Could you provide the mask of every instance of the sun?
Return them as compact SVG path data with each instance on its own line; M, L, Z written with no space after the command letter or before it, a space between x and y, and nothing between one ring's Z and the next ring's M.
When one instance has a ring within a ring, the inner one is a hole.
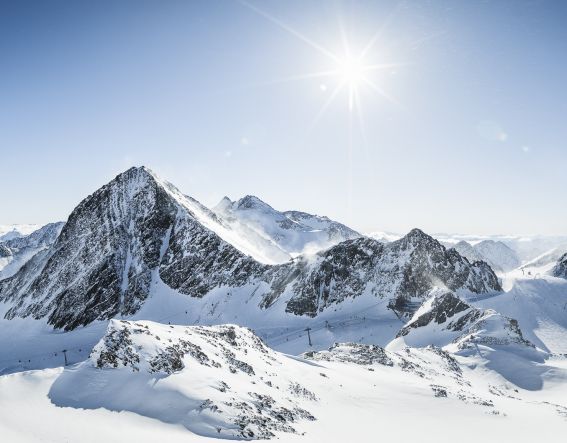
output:
M338 76L341 80L345 84L350 87L357 87L361 85L364 79L365 67L364 63L359 59L352 57L345 57L344 59L340 59L338 63Z
M291 81L320 79L335 80L336 85L330 92L320 111L315 118L316 122L341 92L346 92L348 99L348 108L349 114L356 112L362 119L361 97L368 92L372 91L400 108L400 103L393 97L385 91L377 77L378 71L387 71L405 65L405 63L376 63L376 51L373 51L379 42L382 35L382 28L379 28L362 49L358 51L348 43L353 40L346 33L341 21L338 34L342 41L342 51L335 51L316 42L297 30L245 0L238 0L241 4L267 19L294 37L299 39L321 54L327 57L329 62L328 69L314 72L304 72L290 77L277 79L266 83L271 84ZM318 82L321 91L327 93L327 84Z

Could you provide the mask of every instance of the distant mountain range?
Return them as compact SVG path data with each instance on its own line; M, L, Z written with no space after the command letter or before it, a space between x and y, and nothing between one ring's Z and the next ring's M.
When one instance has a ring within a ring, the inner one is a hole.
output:
M295 211L278 212L255 197L248 196L234 203L225 199L214 210L210 210L158 177L146 167L129 169L82 201L72 213L66 223L49 227L51 240L10 277L0 281L0 300L9 306L6 318L24 317L45 318L56 328L72 329L99 320L135 314L150 296L151 289L158 281L179 293L203 300L214 291L251 291L257 301L254 309L280 312L281 316L316 316L335 306L364 295L375 297L399 315L411 315L415 304L427 297L430 290L439 285L451 290L481 294L502 289L490 266L483 262L470 263L454 249L448 250L433 238L416 229L397 241L385 244L361 235L343 225L326 218ZM292 256L307 249L319 250L276 265L263 263L261 258L274 258L273 250Z

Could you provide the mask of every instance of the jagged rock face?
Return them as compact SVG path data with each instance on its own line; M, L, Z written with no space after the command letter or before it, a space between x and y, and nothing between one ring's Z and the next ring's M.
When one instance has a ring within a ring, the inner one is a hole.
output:
M419 230L414 228L408 235L397 241L388 244L389 255L393 258L406 258L401 263L390 260L386 260L386 268L402 274L403 278L399 288L400 292L410 296L423 296L439 282L448 289L453 291L463 289L476 293L482 293L502 290L498 279L488 264L482 262L470 264L453 249L446 249L436 240ZM404 303L404 297L397 297L396 304Z
M332 361L347 362L362 365L367 365L380 364L386 366L393 366L394 362L387 352L379 346L354 343L336 343L330 347L328 351L307 352L303 354L305 358L318 361Z
M3 258L10 257L13 255L11 249L7 246L1 243L0 244L0 258Z
M553 276L567 279L567 254L564 254L559 260L554 268L552 272Z
M50 324L58 328L72 329L80 325L85 325L97 319L105 319L120 314L133 314L147 297L151 278L151 270L159 265L161 248L165 235L175 219L177 209L162 187L158 186L149 173L142 168L134 168L125 172L81 202L71 214L56 242L45 257L41 271L29 281L22 281L30 278L21 272L0 284L0 295L4 300L12 299L16 302L7 314L8 318L20 315L38 318L48 316Z
M297 263L284 266L279 269L272 283L272 291L264 298L264 307L268 307L287 289L292 295L287 304L286 311L298 315L305 315L314 316L319 312L331 305L352 297L362 294L369 282L373 273L383 245L370 239L363 238L344 242L313 257L299 259Z
M435 297L431 303L430 308L413 320L398 333L398 337L407 335L413 329L426 326L432 323L441 324L445 323L448 319L452 318L457 314L472 308L451 292L446 292ZM451 323L445 327L449 330L462 331L465 323L461 321L455 323Z
M446 339L457 346L459 350L467 349L477 344L483 344L487 346L517 344L534 348L533 344L524 338L516 320L504 316L492 310L483 310L472 307L450 292L441 292L436 294L422 306L410 321L398 332L397 337L406 337L406 343L417 346L422 346L433 338L427 331L434 331L437 338L441 337L438 331L444 331Z
M408 311L408 303L412 298L424 299L434 286L442 286L452 290L465 290L477 293L483 293L501 290L497 277L487 264L482 262L471 264L452 249L446 250L441 244L431 237L418 230L413 230L405 237L395 242L384 244L369 238L363 238L347 241L318 254L313 258L302 258L295 263L280 267L272 283L272 291L264 298L264 307L268 307L282 294L287 290L291 295L286 310L293 314L314 316L331 305L362 294L366 291L378 297L389 298L391 307L402 313Z
M261 275L267 267L246 256L216 235L205 229L194 220L182 215L176 219L175 226L170 238L167 251L164 256L160 266L160 277L169 286L185 294L201 298L214 288L222 285L233 286L240 286Z

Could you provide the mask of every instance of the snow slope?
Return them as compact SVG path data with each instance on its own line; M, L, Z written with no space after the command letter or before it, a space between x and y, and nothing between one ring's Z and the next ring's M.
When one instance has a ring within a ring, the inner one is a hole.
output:
M64 369L36 371L0 376L0 433L10 441L25 442L48 441L177 441L204 442L232 438L252 439L273 434L279 441L290 442L352 441L371 442L377 439L434 442L513 441L517 442L556 441L563 432L567 415L566 398L567 361L563 356L550 359L539 373L541 388L532 390L517 386L489 367L489 361L480 355L455 356L435 347L386 350L379 347L347 343L334 345L328 351L310 352L301 357L291 357L269 350L250 333L237 327L199 328L159 325L149 322L113 322L89 359ZM510 361L510 368L525 370L518 361Z
M490 308L506 316L517 320L525 338L541 349L554 353L567 353L567 280L542 275L538 278L517 277L514 281L510 290L496 297L489 298L472 303L476 306L484 309Z
M212 209L216 214L236 231L241 232L243 237L256 239L256 243L266 251L274 263L282 263L287 261L292 257L307 253L312 254L332 246L343 241L360 237L360 234L342 224L323 216L314 215L299 211L289 211L281 212L276 210L255 196L248 195L235 202L225 197Z

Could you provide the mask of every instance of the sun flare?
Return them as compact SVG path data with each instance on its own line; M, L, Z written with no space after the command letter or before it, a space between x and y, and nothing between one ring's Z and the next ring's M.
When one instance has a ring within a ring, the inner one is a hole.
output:
M351 57L347 57L339 61L339 70L338 74L342 81L346 84L352 87L358 86L362 83L364 76L365 67L361 60Z

